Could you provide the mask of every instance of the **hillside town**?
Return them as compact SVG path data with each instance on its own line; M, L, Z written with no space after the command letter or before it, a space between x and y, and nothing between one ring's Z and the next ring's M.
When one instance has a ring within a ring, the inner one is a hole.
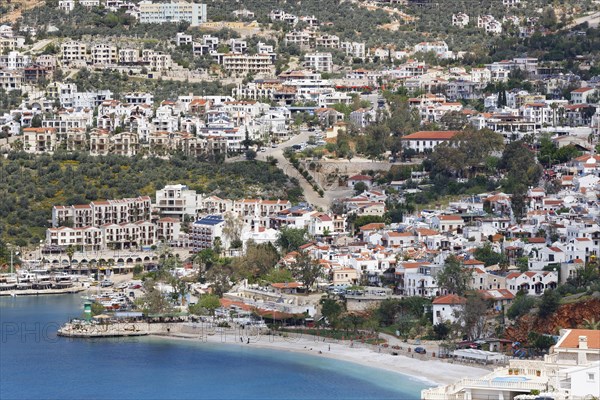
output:
M535 12L519 0L499 0L495 11L456 4L444 17L450 33L408 34L427 18L431 1L340 1L386 20L377 29L382 32L406 31L407 40L374 41L370 34L355 35L333 29L338 20L311 12L298 13L296 8L243 4L216 6L185 1L47 0L48 23L40 23L34 7L15 20L0 21L0 193L6 199L0 207L0 295L15 297L33 294L78 292L102 287L111 292L86 299L85 322L74 321L60 328L63 336L82 337L98 316L115 324L110 336L130 336L118 329L123 317L141 334L187 335L188 322L212 326L259 325L262 333L321 330L353 343L372 339L373 351L425 360L475 364L487 369L485 377L465 377L452 384L422 390L422 400L580 400L600 397L600 330L600 74L595 53L572 51L566 61L542 52L544 40L596 40L599 14L593 9L541 6ZM148 172L155 181L129 187L94 180L102 171L124 181ZM480 57L480 49L465 45L463 36L484 39L507 58ZM281 172L281 181L240 184L229 172L251 179ZM67 186L29 194L19 192L15 183ZM519 52L503 52L497 40L520 41ZM104 35L84 30L90 19L113 33ZM150 160L159 173L130 168L135 163Z

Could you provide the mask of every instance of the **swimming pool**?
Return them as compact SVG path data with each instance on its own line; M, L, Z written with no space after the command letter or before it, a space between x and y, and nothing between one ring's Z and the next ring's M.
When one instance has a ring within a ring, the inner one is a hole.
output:
M493 381L498 382L522 382L527 381L530 379L522 376L509 376L507 377L499 377L493 378L492 382Z

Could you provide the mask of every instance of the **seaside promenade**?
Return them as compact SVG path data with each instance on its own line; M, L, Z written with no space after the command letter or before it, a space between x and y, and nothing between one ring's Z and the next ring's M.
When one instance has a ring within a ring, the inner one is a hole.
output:
M190 340L196 342L210 344L226 344L240 346L250 346L276 350L296 352L346 361L411 376L435 385L452 383L467 376L477 378L489 373L489 369L478 366L451 363L445 360L430 358L407 351L349 340L341 340L314 336L302 333L294 333L275 331L264 328L242 326L218 327L211 323L177 322L166 322L152 323L135 321L109 324L100 320L90 324L84 324L80 322L72 322L59 329L59 336L85 338L148 336L171 340Z

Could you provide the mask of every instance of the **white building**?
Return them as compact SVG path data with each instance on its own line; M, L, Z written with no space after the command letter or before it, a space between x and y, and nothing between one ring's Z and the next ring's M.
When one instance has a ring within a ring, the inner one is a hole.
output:
M532 271L521 273L511 273L506 276L506 287L511 293L516 294L520 291L530 295L538 296L543 294L546 289L555 289L558 284L558 276L556 272L552 271L540 271L536 272Z
M455 26L461 27L466 27L469 23L469 19L470 19L468 15L464 13L458 13L452 15L452 25Z
M168 185L161 189L156 191L156 200L155 207L158 211L159 215L163 217L175 217L182 221L183 221L186 216L191 217L196 217L199 207L199 197L196 191L190 190L187 185L179 184L175 184L173 185Z
M453 323L457 321L457 316L464 308L466 301L466 299L454 294L444 295L433 300L432 304L433 310L433 317L432 324L437 324L447 322Z
M318 53L309 53L305 55L305 66L308 68L318 72L325 72L327 73L332 72L333 68L332 53Z
M447 142L457 135L459 131L420 131L400 138L404 147L415 150L418 153L422 153L426 150L432 150L441 143Z
M217 237L221 240L223 248L227 248L223 234L223 228L225 224L225 221L221 215L210 215L198 220L192 225L190 233L190 242L192 249L192 251L197 252L207 249L213 249L215 241Z
M174 1L170 3L153 3L150 1L143 1L139 3L139 19L141 23L158 23L158 24L184 21L189 22L191 26L197 26L207 21L207 9L206 4L189 3L184 1Z

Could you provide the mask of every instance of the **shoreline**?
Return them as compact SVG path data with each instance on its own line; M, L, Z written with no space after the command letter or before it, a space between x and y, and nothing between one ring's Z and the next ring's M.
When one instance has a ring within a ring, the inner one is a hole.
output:
M250 337L250 343L246 343L248 336L243 338L243 343L237 341L237 336L206 335L202 337L182 334L164 334L150 333L148 337L180 341L186 341L198 343L235 345L241 348L246 346L304 354L316 357L324 357L399 374L435 387L454 383L464 377L479 377L490 373L488 369L445 362L438 360L422 360L401 355L392 355L386 352L378 352L357 343L355 347L351 347L350 343L335 341L320 341L319 338L307 335L303 337L290 339L279 336L270 336Z
M33 296L50 295L73 294L79 293L87 289L84 287L70 287L72 288L56 289L36 289L14 290L0 291L0 297L10 297Z

